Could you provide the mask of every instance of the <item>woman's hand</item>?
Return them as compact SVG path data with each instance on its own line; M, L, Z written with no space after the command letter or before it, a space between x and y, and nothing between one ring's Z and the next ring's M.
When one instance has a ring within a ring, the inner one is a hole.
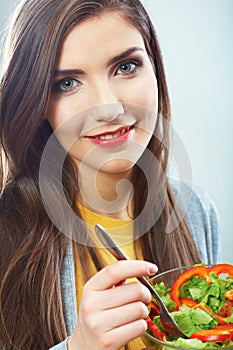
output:
M69 350L118 350L123 346L133 339L139 337L146 331L147 327L145 319L148 315L148 311L146 306L151 300L151 295L147 288L140 283L134 282L125 284L124 282L127 278L131 278L137 276L149 276L154 274L158 271L156 265L143 261L130 260L132 261L119 261L106 267L100 271L87 282L83 289L83 294L79 312L79 317L78 324L74 332L69 339L68 344Z

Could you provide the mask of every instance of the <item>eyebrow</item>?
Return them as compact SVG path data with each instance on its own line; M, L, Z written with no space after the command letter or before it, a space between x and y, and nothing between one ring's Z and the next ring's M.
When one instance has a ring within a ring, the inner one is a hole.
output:
M127 57L132 53L136 51L145 51L142 48L138 47L133 47L131 48L130 48L118 55L113 57L114 58L112 58L107 62L107 66L109 66Z
M142 48L138 47L132 47L123 52L118 55L117 55L112 58L107 62L107 66L110 66L115 63L123 59L124 59L134 52L137 51L144 51ZM54 76L65 75L84 75L85 73L83 70L79 69L65 69L63 70L57 70L54 72Z
M79 69L66 69L62 70L57 70L54 72L54 76L58 76L62 75L60 76L67 75L65 76L70 75L83 75L86 73L83 70Z

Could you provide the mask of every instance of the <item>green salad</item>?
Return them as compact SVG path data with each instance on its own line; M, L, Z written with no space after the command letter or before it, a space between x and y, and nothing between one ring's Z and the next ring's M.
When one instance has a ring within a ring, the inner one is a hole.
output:
M167 343L168 347L164 346L163 349L169 349L169 344L182 348L200 349L233 348L233 266L228 264L220 264L209 267L202 265L198 265L186 270L176 279L170 289L162 282L154 286L154 287L164 302L180 329L190 338L186 339L181 338L175 339L168 335L160 321L159 309L154 298L149 305L148 333L157 338Z

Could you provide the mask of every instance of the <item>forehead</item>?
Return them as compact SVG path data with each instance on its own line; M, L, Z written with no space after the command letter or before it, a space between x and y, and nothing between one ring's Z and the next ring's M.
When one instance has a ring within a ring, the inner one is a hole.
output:
M76 62L84 63L92 58L92 62L101 55L103 57L110 58L116 54L116 55L123 51L128 49L133 46L139 46L143 49L145 49L143 37L136 27L131 24L123 15L114 12L112 13L106 13L82 22L74 27L68 34L62 44L58 64L59 68L65 65L72 65L75 58Z

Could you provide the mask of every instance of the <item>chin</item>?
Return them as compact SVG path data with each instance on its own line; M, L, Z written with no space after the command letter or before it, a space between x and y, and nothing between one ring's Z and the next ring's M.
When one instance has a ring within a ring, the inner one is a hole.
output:
M103 172L110 174L119 174L123 173L128 172L133 169L134 163L128 160L120 159L115 159L117 160L112 160L107 163L103 166L101 167L100 171Z

